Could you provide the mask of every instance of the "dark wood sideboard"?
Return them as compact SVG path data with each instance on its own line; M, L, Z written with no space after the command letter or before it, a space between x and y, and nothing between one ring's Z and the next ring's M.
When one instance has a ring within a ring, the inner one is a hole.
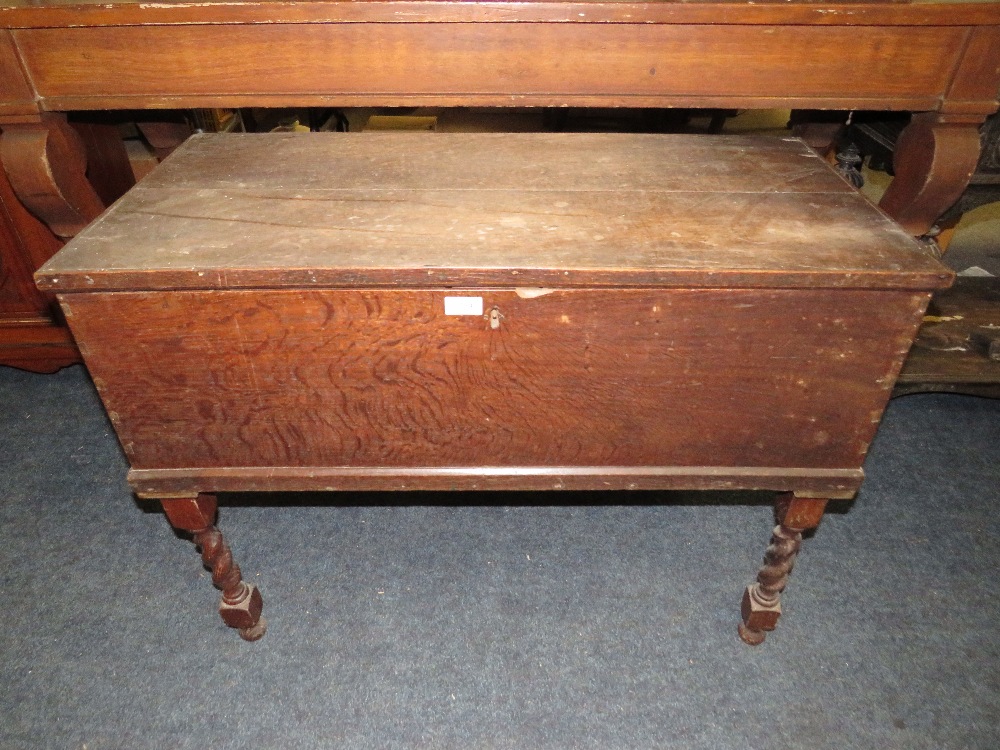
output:
M0 13L0 363L51 372L79 357L50 297L35 288L30 274L105 207L87 178L86 150L64 114L71 111L208 107L359 105L685 107L899 110L916 114L897 145L895 179L881 207L914 235L921 235L961 195L979 154L978 126L996 109L1000 79L1000 5L996 2L548 2L458 2L430 0L159 2L108 0L3 0Z

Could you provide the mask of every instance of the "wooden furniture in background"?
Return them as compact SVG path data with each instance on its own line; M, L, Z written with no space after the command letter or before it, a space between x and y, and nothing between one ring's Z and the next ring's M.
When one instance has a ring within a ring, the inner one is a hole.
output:
M194 533L223 593L223 617L250 639L261 636L259 593L242 581L214 525L214 492L272 490L553 489L765 489L782 493L778 527L761 573L744 598L743 640L758 644L781 612L778 598L804 530L818 524L827 499L853 498L862 480L862 462L932 290L949 285L952 275L925 248L874 208L800 140L774 138L556 134L292 134L196 136L37 272L40 288L56 293L131 464L130 481L138 496L161 499L172 523Z
M897 382L896 395L919 392L952 392L995 397L1000 397L1000 279L993 277L960 276L952 288L936 295L909 357ZM939 218L937 223L941 230L936 242L945 253L963 213L1000 199L1000 113L989 116L981 130L981 151L977 167L960 199ZM858 157L867 157L870 168L890 170L896 144L908 121L907 115L872 114L855 122L843 135L841 149L853 147Z
M365 106L416 105L785 108L902 110L916 113L897 150L897 177L881 206L915 235L923 234L963 190L978 156L977 127L996 108L1000 69L1000 6L992 2L894 1L776 3L540 1L534 2L410 0L154 3L125 0L6 0L0 8L0 185L0 283L0 363L50 370L75 358L68 336L46 299L30 288L29 272L98 213L102 205L85 178L84 149L67 130L62 112L77 110L268 106Z

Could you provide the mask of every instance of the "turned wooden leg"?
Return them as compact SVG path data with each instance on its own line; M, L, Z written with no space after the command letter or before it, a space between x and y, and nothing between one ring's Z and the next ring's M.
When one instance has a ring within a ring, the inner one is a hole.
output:
M161 500L164 511L173 527L193 533L195 543L200 549L204 564L212 570L212 582L223 591L219 611L224 622L231 627L239 629L240 637L252 642L262 637L266 631L266 620L261 617L262 598L257 587L242 580L239 567L234 563L230 549L214 524L217 511L217 502L214 495L202 493L196 497Z
M826 506L827 499L801 498L788 493L783 495L776 501L776 514L778 523L773 532L770 543L765 553L763 566L759 572L755 583L748 586L744 594L741 610L743 620L739 626L739 634L742 640L751 645L759 645L764 641L766 632L774 629L781 614L780 596L786 585L801 544L803 531L818 526Z

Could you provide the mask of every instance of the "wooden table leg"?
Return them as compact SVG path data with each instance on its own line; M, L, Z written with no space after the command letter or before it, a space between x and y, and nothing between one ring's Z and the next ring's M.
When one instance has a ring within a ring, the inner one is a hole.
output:
M742 602L742 621L739 626L739 634L742 640L751 645L758 645L764 642L766 632L774 629L781 614L780 596L786 585L801 544L803 531L818 526L824 512L827 500L822 498L797 498L791 493L783 493L776 502L776 514L778 523L773 532L771 540L764 557L764 564L758 574L756 582L747 587Z
M251 642L260 638L266 633L266 620L261 617L262 597L257 587L242 580L239 567L234 563L230 549L214 524L217 511L217 502L214 495L203 493L195 497L162 499L161 504L173 527L193 533L195 543L200 549L204 564L212 570L212 582L223 591L219 609L221 617L228 626L238 629L242 638Z

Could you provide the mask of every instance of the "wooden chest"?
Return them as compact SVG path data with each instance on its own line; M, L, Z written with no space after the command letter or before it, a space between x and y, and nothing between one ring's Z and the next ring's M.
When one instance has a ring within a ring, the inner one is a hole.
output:
M376 134L197 135L37 272L38 286L56 293L132 466L129 479L137 495L162 499L172 522L197 534L214 527L212 492L250 490L744 488L779 490L804 516L783 525L796 531L819 519L825 499L850 498L859 487L865 454L932 290L948 285L952 275L798 140L646 135Z

